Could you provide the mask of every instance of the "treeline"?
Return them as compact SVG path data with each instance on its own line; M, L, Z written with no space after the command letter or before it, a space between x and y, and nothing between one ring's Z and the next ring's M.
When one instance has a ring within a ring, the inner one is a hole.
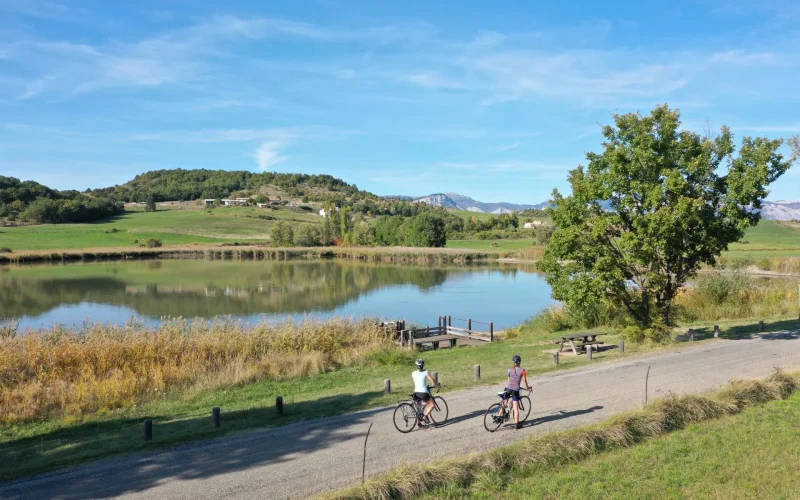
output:
M32 181L21 181L15 178L0 176L0 217L12 220L18 218L24 221L38 223L77 223L94 221L124 212L122 203L105 198L93 198L85 196L77 191L58 191Z
M354 185L350 185L342 180L329 175L288 174L286 173L237 171L194 169L170 169L153 171L138 175L126 184L90 191L95 195L107 197L126 202L143 202L151 195L157 202L170 201L186 201L198 199L212 199L229 197L235 192L254 191L265 185L270 184L288 191L293 195L311 197L315 196L311 188L320 188L347 196L351 196L363 193Z
M424 212L412 217L394 216L383 216L372 225L359 214L352 216L348 207L340 210L329 210L322 225L310 224L302 224L294 226L282 221L274 225L271 234L272 245L284 247L292 246L307 247L336 245L355 246L396 246L419 247L445 247L447 240L447 231L444 216L431 212Z

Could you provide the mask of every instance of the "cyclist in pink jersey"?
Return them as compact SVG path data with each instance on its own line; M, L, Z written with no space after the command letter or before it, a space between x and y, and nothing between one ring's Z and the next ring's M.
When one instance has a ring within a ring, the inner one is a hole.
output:
M521 425L519 421L519 407L521 383L523 380L528 391L532 390L527 380L527 375L525 370L520 367L521 358L518 354L512 357L513 366L508 372L508 381L505 390L504 400L511 396L513 404L513 412L516 429L520 429Z

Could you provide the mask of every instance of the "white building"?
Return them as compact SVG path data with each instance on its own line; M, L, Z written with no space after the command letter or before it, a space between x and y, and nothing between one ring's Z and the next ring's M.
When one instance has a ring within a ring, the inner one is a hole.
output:
M525 222L523 226L524 229L531 229L542 226L546 225L547 224L543 221L539 220L534 220L530 222Z

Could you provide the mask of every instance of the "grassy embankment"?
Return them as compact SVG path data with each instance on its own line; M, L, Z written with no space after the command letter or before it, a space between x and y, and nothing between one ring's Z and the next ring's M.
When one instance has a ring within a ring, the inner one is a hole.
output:
M348 499L565 498L742 498L754 496L765 498L793 498L800 487L800 474L795 464L800 448L800 393L800 380L796 377L777 372L765 380L739 381L709 395L671 396L655 402L642 409L615 417L601 424L530 438L520 443L483 453L425 464L405 466L352 489L327 495L323 498L342 500Z
M396 403L397 395L382 395L383 379L391 378L396 394L411 390L410 371L418 354L389 346L367 323L333 322L319 324L260 326L250 329L224 324L209 327L172 324L153 332L136 326L121 329L96 327L80 332L52 330L14 335L9 330L0 340L2 396L0 400L0 461L5 464L0 479L17 477L116 454L154 448L227 433ZM550 313L509 332L507 340L487 345L425 352L424 356L431 369L437 371L446 390L501 383L511 355L520 354L531 375L588 364L585 357L563 357L559 366L553 368L549 351L558 335L552 331L573 325L547 322L555 315ZM765 331L800 328L796 314L796 288L780 291L780 285L745 287L746 295L710 296L705 285L686 292L687 300L706 301L695 310L698 341L710 339L713 321L722 325L721 338L745 338L758 333L757 319L767 319ZM628 345L624 355L612 348L595 354L595 363L671 346ZM723 322L707 320L728 309L759 316L753 319ZM209 424L209 413L214 406L222 407L225 422L222 430L213 430ZM154 418L154 441L146 444L141 438L141 423L143 418ZM286 401L286 415L277 417L273 403L279 394ZM611 334L603 340L613 345L619 338L614 328L599 328ZM482 382L474 382L472 368L477 363L482 365ZM748 310L741 305L744 299L753 304ZM779 316L790 309L793 317Z

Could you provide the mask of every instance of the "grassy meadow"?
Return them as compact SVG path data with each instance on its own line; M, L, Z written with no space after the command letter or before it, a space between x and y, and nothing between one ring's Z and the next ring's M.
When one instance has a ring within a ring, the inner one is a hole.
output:
M0 247L8 247L14 250L65 250L74 249L136 246L136 241L142 242L148 238L158 238L167 246L178 245L220 243L228 241L255 242L269 241L271 228L279 219L296 223L310 223L321 224L321 218L313 212L283 208L276 210L251 207L222 207L210 210L192 207L183 209L160 210L155 212L129 211L122 215L94 223L76 224L38 225L0 228ZM270 220L258 217L272 217Z

